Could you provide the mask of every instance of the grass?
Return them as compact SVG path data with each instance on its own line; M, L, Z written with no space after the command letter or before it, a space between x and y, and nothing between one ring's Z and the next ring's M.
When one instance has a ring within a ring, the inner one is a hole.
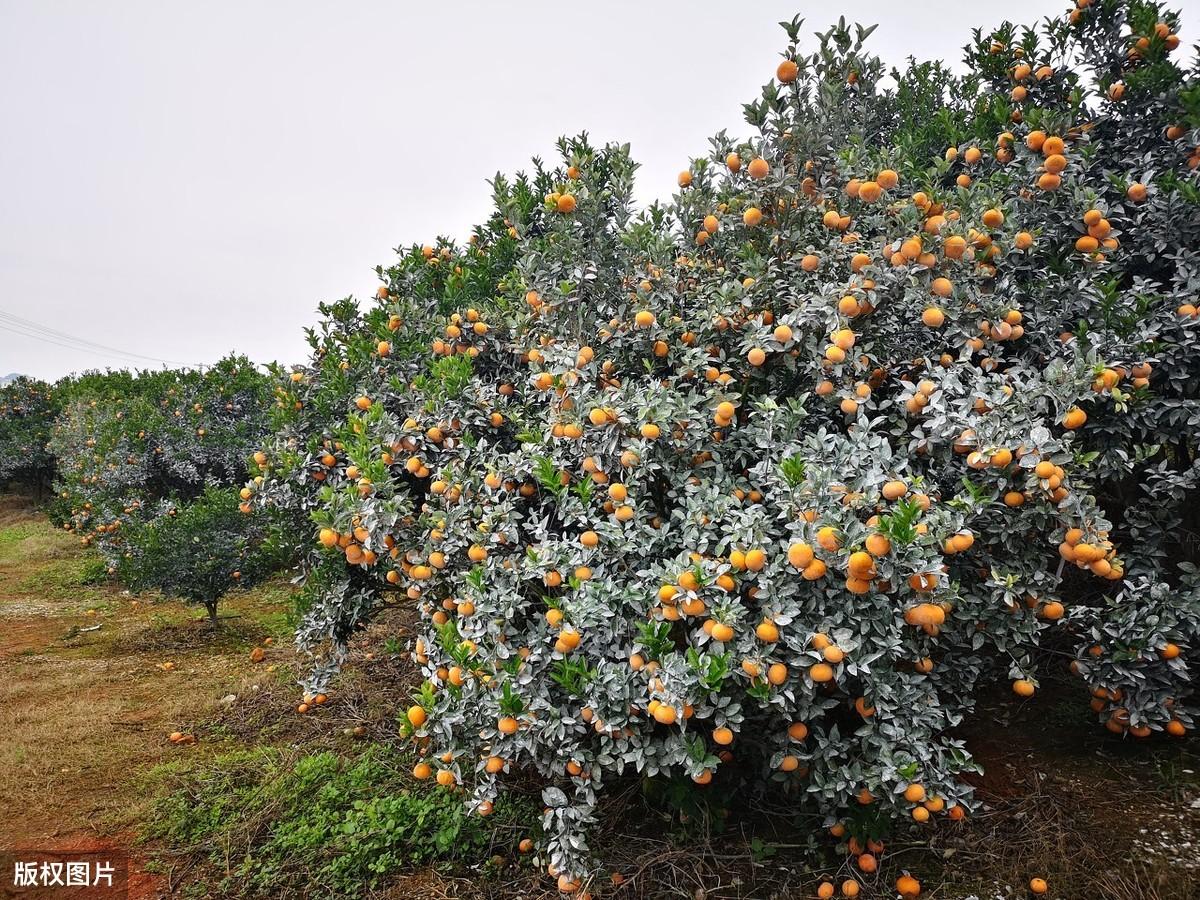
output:
M1200 755L1186 747L1177 755L1156 758L1153 762L1158 789L1167 795L1173 802L1183 802L1200 794Z
M53 527L42 517L29 517L28 508L20 506L19 500L6 496L0 503L0 566L43 564L57 559L68 558L75 560L98 558L92 553L86 552L73 537Z
M30 524L19 524L0 529L0 562L10 562L16 557L18 551L14 550L14 546L22 542L38 532Z
M49 599L60 600L77 596L80 588L93 588L103 585L108 578L105 564L98 554L87 553L76 556L56 559L53 564L36 570L25 576L17 585L18 590L25 593L38 594Z
M406 773L411 761L406 755L377 743L352 754L329 752L289 753L273 748L233 751L197 761L171 763L152 770L146 779L149 789L161 796L152 813L147 835L205 860L211 868L210 888L220 894L283 896L304 894L325 897L359 896L399 871L422 865L487 866L496 840L527 834L537 811L527 805L501 804L488 822L465 814L461 798L444 791L417 790Z

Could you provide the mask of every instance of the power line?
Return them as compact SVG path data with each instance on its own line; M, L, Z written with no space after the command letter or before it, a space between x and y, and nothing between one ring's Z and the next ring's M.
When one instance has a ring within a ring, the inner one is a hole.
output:
M147 360L171 364L166 361L143 357L135 357L116 352L112 352L84 344L66 343L36 332L22 330L0 320L0 330L4 330L22 337L39 341L74 351L87 353L117 360L128 365L140 363L144 365Z
M142 361L158 363L170 366L187 366L191 364L159 358L123 350L63 332L13 314L0 310L0 328L25 337L73 350L83 350L102 355L134 361Z
M3 323L0 323L0 330L5 330L23 337L39 340L65 348L78 351L87 349L82 347L56 341L46 337L17 330ZM107 354L97 354L100 355L109 355Z
M63 341L67 341L111 354L173 365L187 365L181 362L166 360L116 348L51 328L8 312L0 311L0 320L4 320L19 328L39 333L48 337Z

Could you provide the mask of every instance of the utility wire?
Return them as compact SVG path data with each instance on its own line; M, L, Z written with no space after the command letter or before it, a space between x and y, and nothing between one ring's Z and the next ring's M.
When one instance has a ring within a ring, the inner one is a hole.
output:
M61 342L36 334L32 334L17 330L0 321L0 330L4 330L20 336L46 342L61 347L77 351L82 351L88 349L77 345L73 345ZM91 352L99 352L97 351L88 351Z
M127 356L123 354L100 349L84 344L66 343L36 332L24 331L5 322L0 320L0 329L28 339L32 339L74 351L90 354L116 360L126 365L146 365L146 360L151 358ZM155 359L154 362L167 362Z
M0 328L22 336L38 340L68 349L89 351L99 355L158 363L170 366L188 366L189 364L122 350L45 326L31 320L0 310Z
M0 321L6 321L19 328L39 333L58 340L64 340L116 355L175 365L186 365L177 361L166 360L116 348L87 339L78 337L4 311L0 311Z

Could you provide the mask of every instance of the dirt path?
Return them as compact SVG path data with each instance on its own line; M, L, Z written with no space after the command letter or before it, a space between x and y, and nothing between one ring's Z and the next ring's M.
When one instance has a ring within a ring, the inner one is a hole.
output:
M173 746L165 737L210 713L223 697L247 687L246 680L263 675L273 666L251 664L248 651L264 637L286 632L287 591L276 586L230 599L222 614L230 616L216 635L192 611L175 602L133 598L105 580L102 563L17 497L0 497L0 682L6 690L0 704L0 853L65 851L110 853L130 857L130 897L158 897L167 891L162 879L149 874L133 840L134 825L149 811L144 772L190 748ZM0 875L0 896L5 896L13 876L11 861Z

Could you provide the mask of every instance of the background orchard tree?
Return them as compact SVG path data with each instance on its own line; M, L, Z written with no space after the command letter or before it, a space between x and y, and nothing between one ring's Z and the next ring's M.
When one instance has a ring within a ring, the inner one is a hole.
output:
M73 383L53 430L49 448L57 460L56 500L50 511L57 522L100 550L114 571L125 550L125 529L130 525L173 515L210 485L238 485L245 480L251 455L268 427L269 380L245 357L229 357L203 372L187 370L86 373Z
M55 459L47 448L52 426L59 411L60 387L22 376L0 387L0 484L18 482L33 488L39 497L50 487L55 472Z

